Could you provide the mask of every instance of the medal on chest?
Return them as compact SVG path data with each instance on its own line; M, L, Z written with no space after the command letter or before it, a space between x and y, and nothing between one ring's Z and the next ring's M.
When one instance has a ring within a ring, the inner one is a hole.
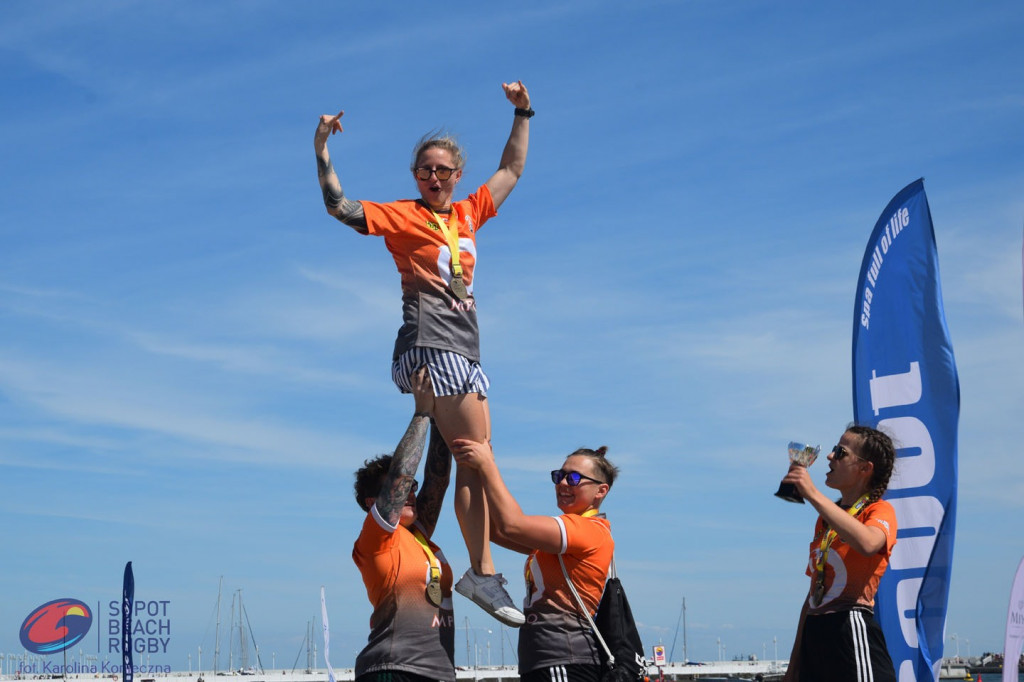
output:
M811 605L815 607L822 605L826 590L826 569L830 549L838 534L836 530L824 523L823 532L819 547L818 557L815 563L815 586L811 595ZM852 516L856 517L869 501L869 495L862 495L846 512Z
M450 284L450 287L457 298L464 300L468 298L469 294L461 275L457 275L452 277Z
M425 552L429 569L429 578L426 585L425 592L425 596L430 603L437 607L441 606L443 599L443 594L441 584L441 569L440 562L431 549L425 537L417 527L413 532L413 534L417 542Z
M469 293L463 277L463 270L460 262L460 258L457 214L453 206L447 225L435 211L431 211L439 229L445 237L451 254L451 277L449 285L452 292L458 299L463 300L469 298Z
M816 585L811 598L811 605L817 607L822 603L825 591L824 577L822 574L817 581L816 579Z
M442 590L439 576L433 575L433 570L431 577L426 587L426 595L428 600L435 606L440 607L442 603Z

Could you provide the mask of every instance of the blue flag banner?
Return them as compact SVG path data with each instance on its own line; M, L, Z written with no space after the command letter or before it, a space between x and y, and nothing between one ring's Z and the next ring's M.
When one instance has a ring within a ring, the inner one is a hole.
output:
M132 617L135 585L131 561L126 563L124 571L121 609L122 613L121 645L122 659L122 674L124 682L132 682L134 674L132 655L132 643L131 639L132 627Z
M900 682L939 680L954 540L957 479L957 436L959 409L959 384L943 308L933 227L922 179L903 188L890 202L875 225L865 252L858 283L853 336L853 392L855 421L883 430L892 437L898 450L896 466L885 498L895 507L898 525L897 543L876 597L876 610Z

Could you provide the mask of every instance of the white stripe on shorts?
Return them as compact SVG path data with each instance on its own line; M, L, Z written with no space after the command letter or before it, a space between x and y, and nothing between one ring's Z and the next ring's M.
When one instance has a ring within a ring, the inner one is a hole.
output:
M412 393L410 377L413 372L420 367L426 365L431 378L435 396L449 396L472 393L476 393L486 397L490 382L479 363L472 361L457 353L424 347L413 347L401 355L392 365L392 378L397 387L404 393Z
M853 651L854 655L858 682L873 682L873 671L871 659L871 653L866 624L862 612L853 608L850 612L850 619Z
M566 668L563 666L554 666L549 668L551 682L568 682L569 678Z

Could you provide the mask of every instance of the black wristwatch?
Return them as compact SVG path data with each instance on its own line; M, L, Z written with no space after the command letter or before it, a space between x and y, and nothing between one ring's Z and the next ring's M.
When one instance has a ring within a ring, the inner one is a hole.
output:
M528 119L534 116L536 112L532 108L526 109L516 107L513 115L523 117Z

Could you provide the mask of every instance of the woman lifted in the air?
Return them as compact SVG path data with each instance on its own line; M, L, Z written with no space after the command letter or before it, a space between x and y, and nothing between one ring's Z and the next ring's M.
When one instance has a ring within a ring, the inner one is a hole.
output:
M506 98L515 106L512 128L496 173L464 200L452 200L463 172L464 154L459 144L449 135L427 135L415 146L411 171L421 198L382 203L347 199L326 149L329 135L342 131L341 114L321 116L314 140L319 179L328 213L362 234L383 236L401 275L403 318L393 353L392 378L402 392L411 392L410 376L418 367L427 366L436 397L434 418L445 440L466 439L487 443L492 435L486 393L490 383L480 364L477 316L473 287L477 231L493 216L518 182L525 165L529 137L530 97L522 82L502 84ZM489 545L489 516L479 477L475 471L459 465L456 474L455 509L472 564L454 588L512 627L524 623L524 615L516 608L503 587L505 580L495 572Z

